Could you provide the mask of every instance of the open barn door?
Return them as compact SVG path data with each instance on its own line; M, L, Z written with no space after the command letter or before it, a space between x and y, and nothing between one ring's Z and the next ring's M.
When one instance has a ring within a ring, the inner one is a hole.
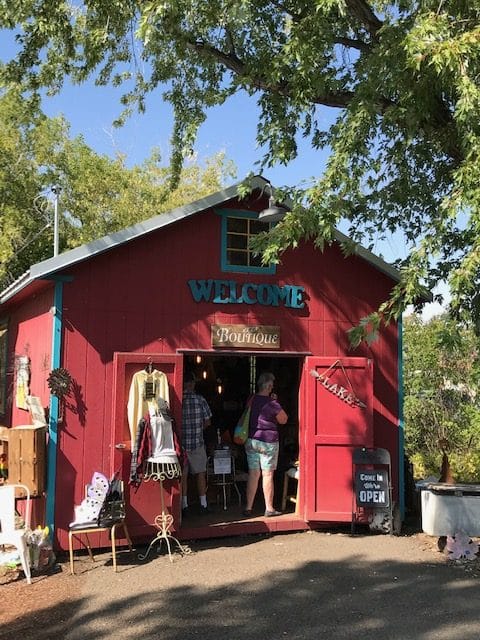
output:
M351 518L352 492L352 453L355 448L363 446L373 447L373 369L371 360L363 358L308 357L305 364L304 380L306 396L305 435L305 520L316 521L349 522Z

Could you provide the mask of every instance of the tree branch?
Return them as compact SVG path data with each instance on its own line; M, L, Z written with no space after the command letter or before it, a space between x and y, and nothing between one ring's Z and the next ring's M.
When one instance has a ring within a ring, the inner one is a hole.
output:
M346 108L352 101L354 97L354 92L345 91L339 92L326 92L313 97L312 102L316 104L330 107L341 108Z
M383 23L375 14L366 0L345 0L346 5L350 12L350 14L357 18L367 29L372 36L376 37L379 30L383 25Z
M227 68L240 77L247 77L246 66L241 59L233 53L228 54L209 44L201 41L189 40L186 45L199 54L213 57ZM328 91L312 97L313 103L330 107L341 108L347 107L351 102L356 94L352 91ZM255 76L249 76L249 82L257 89L274 93L288 97L290 93L289 84L286 80L275 84L267 81L259 75ZM378 101L379 108L383 112L386 108L395 104L395 103L381 96Z
M341 44L345 46L350 48L354 48L361 51L370 51L370 46L366 43L360 40L351 39L349 38L339 37L335 39L335 43ZM283 3L276 0L272 0L272 4L285 13L290 16L295 23L299 23L303 20L307 13L298 12L296 13L287 8ZM377 18L372 14L374 19Z
M200 54L212 56L227 68L240 77L247 77L246 66L235 54L228 54L207 43L196 41L188 41L187 46ZM349 104L354 96L354 92L345 91L340 92L327 92L312 98L312 102L326 106L344 108ZM268 82L259 75L251 77L249 75L249 80L254 87L261 90L279 94L287 97L290 93L288 84L286 81L276 84Z
M235 48L233 37L231 30L227 27L225 27L225 35L229 46L230 54L236 57L236 53Z
M205 54L214 58L226 67L238 75L242 76L246 75L245 70L245 65L233 51L230 53L226 53L215 47L205 42L193 39L187 40L185 44L192 50L200 54L205 55Z
M340 44L348 48L352 48L356 49L360 51L369 52L371 51L371 46L368 44L360 40L357 40L344 37L335 37L335 43Z
M187 46L198 54L211 57L238 76L248 79L248 83L255 89L284 96L288 98L290 94L289 83L285 80L278 83L271 83L259 75L248 75L245 63L233 52L228 54L210 44L197 40L191 39L187 41ZM315 104L335 108L347 108L355 97L355 91L328 91L311 97L311 102ZM442 129L447 129L452 123L452 116L441 102L437 112L426 117L424 126ZM457 164L462 158L462 154L456 143L456 137L452 135L446 151ZM396 106L396 102L384 96L378 96L376 101L379 114L383 114L388 108Z

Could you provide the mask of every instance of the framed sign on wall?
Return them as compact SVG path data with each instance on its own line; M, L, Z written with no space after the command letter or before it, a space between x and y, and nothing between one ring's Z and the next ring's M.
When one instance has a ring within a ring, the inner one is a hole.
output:
M252 349L276 349L280 348L280 326L251 325L223 325L215 324L211 326L211 341L212 347L228 347Z

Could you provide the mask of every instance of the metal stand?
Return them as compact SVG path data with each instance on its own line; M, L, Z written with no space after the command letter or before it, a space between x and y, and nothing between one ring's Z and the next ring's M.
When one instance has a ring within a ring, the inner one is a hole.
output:
M208 483L217 488L217 492L222 492L223 502L223 509L227 511L227 489L229 499L232 485L237 493L240 507L241 505L241 494L235 480L235 460L229 449L218 449L214 451L214 456L209 458L207 466L207 473Z
M159 546L158 551L160 551L163 541L165 541L171 563L173 561L171 545L171 541L174 541L178 547L183 556L191 552L190 548L182 545L177 538L173 536L170 530L173 526L174 520L173 516L165 510L163 487L163 481L167 479L177 479L181 477L181 470L178 463L150 463L149 461L144 479L145 482L152 480L159 482L161 501L161 513L155 517L154 524L159 530L154 538L150 543L145 553L138 555L139 560L145 560L153 547L157 542Z

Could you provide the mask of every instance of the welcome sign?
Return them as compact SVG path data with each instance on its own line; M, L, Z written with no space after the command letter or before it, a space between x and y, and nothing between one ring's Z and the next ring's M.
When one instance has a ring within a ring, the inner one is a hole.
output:
M215 324L211 326L211 337L212 347L226 347L264 349L276 349L280 348L280 327L276 326L261 326L257 325L253 326L245 325L221 325Z
M187 282L195 302L212 302L218 304L245 304L250 305L259 304L263 306L283 307L297 309L301 309L305 307L304 297L305 293L305 287L287 284L283 285L274 284L238 283L233 280L219 280L215 279L197 280L192 279Z

